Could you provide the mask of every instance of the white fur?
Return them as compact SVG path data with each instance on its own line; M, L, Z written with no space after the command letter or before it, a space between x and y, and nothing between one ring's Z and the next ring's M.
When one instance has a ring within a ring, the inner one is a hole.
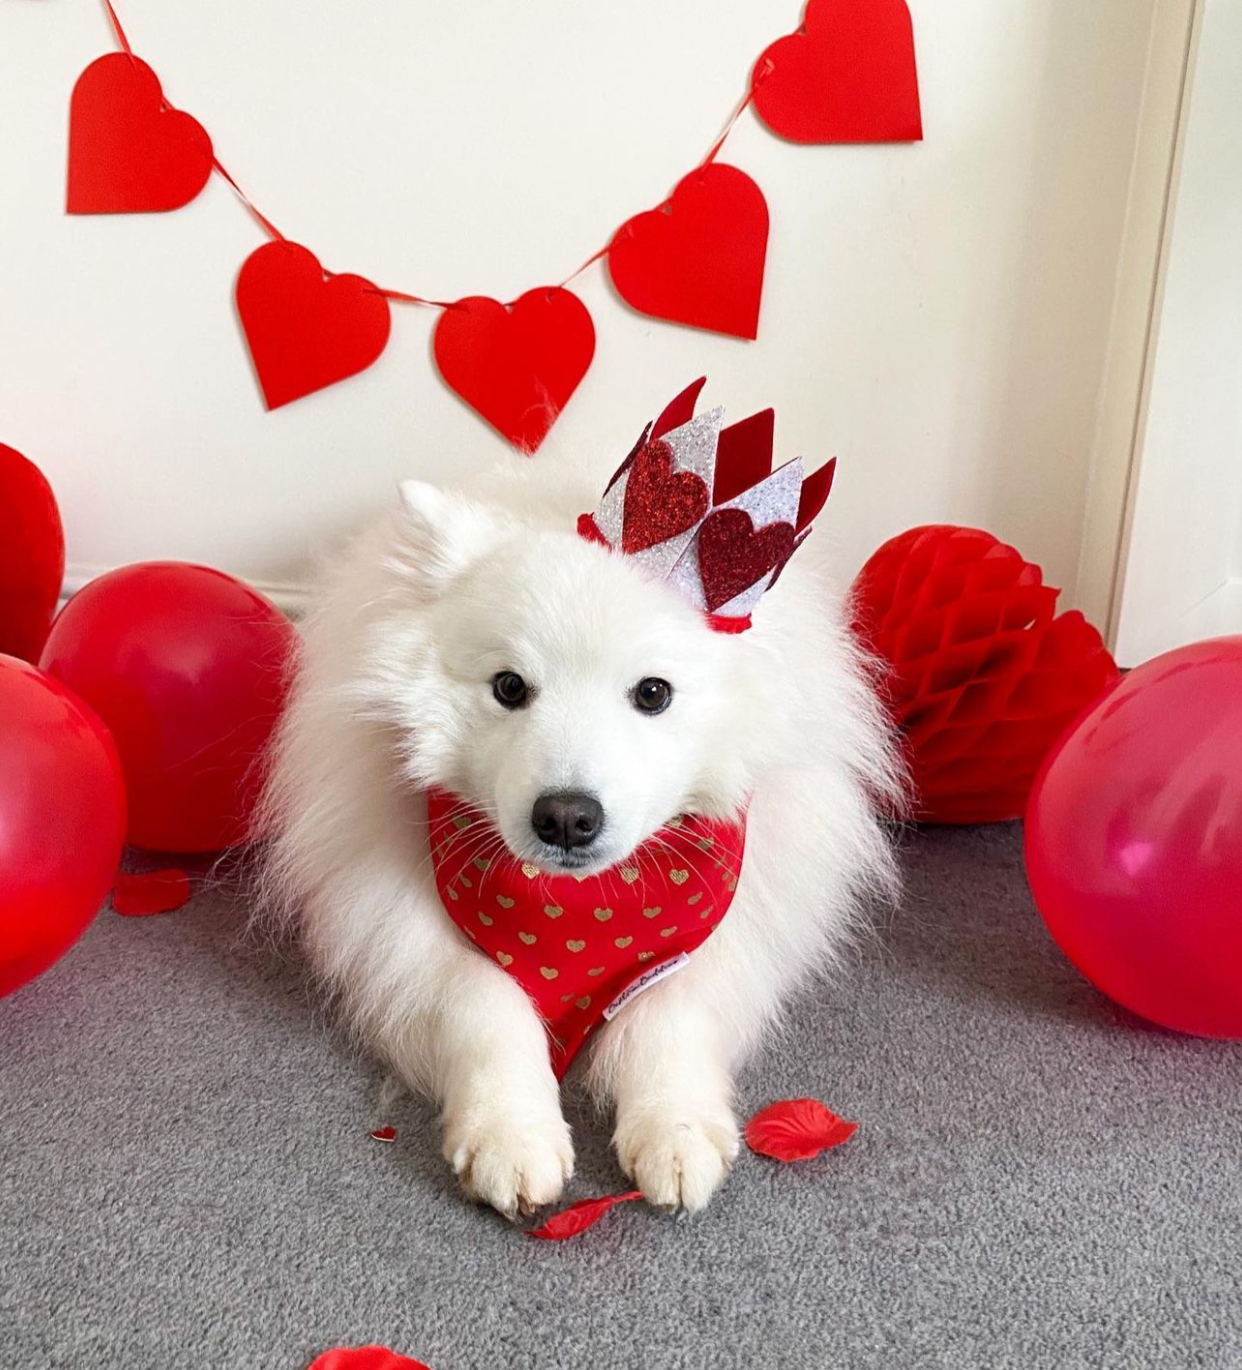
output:
M487 811L516 856L541 859L528 819L534 797L550 787L593 790L607 812L592 869L616 863L676 812L726 815L751 798L744 873L727 917L685 970L635 999L594 1041L586 1067L593 1091L616 1107L615 1145L621 1165L654 1204L696 1210L708 1201L739 1149L731 1077L800 982L830 962L867 894L892 886L891 856L872 806L898 794L897 772L880 711L811 538L756 610L753 630L735 637L711 632L684 600L573 532L576 515L595 506L608 471L546 457L516 461L460 494L409 483L398 507L342 558L306 628L299 680L279 739L265 808L274 832L267 876L280 905L300 926L314 964L359 1034L411 1087L429 1092L442 1106L445 1154L470 1194L511 1215L557 1199L574 1160L540 1021L519 986L462 938L441 907L427 857L425 787L439 784ZM633 709L627 693L644 675L669 679L676 693L666 713L648 717ZM538 691L530 707L507 713L491 696L494 674L518 670Z

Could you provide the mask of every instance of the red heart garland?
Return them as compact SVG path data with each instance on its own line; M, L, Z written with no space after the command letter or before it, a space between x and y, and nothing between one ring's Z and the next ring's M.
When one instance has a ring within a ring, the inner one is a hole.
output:
M672 473L673 451L667 443L657 439L646 444L636 455L631 465L624 495L622 552L632 554L659 544L693 527L707 511L709 498L706 482L692 471Z
M508 307L489 297L466 297L443 311L435 329L433 346L436 363L446 383L515 446L529 454L537 449L589 368L594 353L595 335L591 316L579 298L567 289L548 287L530 290Z
M66 209L71 214L172 211L195 199L207 182L213 165L212 143L204 128L188 114L167 107L156 74L143 62L124 53L111 53L95 60L80 75L71 96Z
M379 358L388 340L391 323L388 302L375 286L360 276L327 274L310 250L282 239L265 244L247 257L236 282L236 303L267 408L274 409L365 370Z
M912 23L905 0L809 0L800 31L771 43L758 60L752 74L754 106L761 119L778 135L799 143L853 143L915 141L923 138Z
M713 513L704 523L699 533L698 552L701 577L708 612L713 612L761 579L768 572L783 565L794 549L794 530L788 523L775 523L756 530L749 513L740 509L721 509Z
M648 315L749 339L756 338L769 225L767 206L760 187L747 175L734 167L713 162L691 172L678 185L666 205L631 218L618 229L608 248L609 271L618 293L635 309Z

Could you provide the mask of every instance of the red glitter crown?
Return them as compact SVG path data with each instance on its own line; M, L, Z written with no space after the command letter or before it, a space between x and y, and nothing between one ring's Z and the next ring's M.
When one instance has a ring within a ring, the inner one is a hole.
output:
M695 404L706 378L700 378L674 399L644 433L608 484L596 513L579 516L578 534L632 558L644 571L669 583L702 612L715 631L740 632L749 627L753 608L806 536L830 494L835 468L835 458L805 478L800 457L773 471L774 411L769 408L722 429L722 408L694 417Z

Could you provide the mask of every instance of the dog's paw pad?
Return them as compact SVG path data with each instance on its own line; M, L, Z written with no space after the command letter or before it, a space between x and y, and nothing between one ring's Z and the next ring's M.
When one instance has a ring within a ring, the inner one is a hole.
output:
M619 1162L653 1206L673 1211L697 1212L705 1206L727 1176L739 1150L739 1134L733 1118L689 1119L670 1117L649 1119L637 1125L619 1128L615 1140Z
M537 1120L503 1116L481 1121L463 1129L446 1128L446 1154L467 1195L512 1219L558 1200L573 1171L574 1155L568 1125L558 1116Z

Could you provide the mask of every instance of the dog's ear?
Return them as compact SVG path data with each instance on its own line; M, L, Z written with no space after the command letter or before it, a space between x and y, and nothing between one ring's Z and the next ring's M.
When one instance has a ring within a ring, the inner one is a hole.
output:
M401 483L397 551L401 564L429 584L441 584L457 575L493 545L497 531L494 519L486 508L454 492L449 492L422 481L408 480Z

